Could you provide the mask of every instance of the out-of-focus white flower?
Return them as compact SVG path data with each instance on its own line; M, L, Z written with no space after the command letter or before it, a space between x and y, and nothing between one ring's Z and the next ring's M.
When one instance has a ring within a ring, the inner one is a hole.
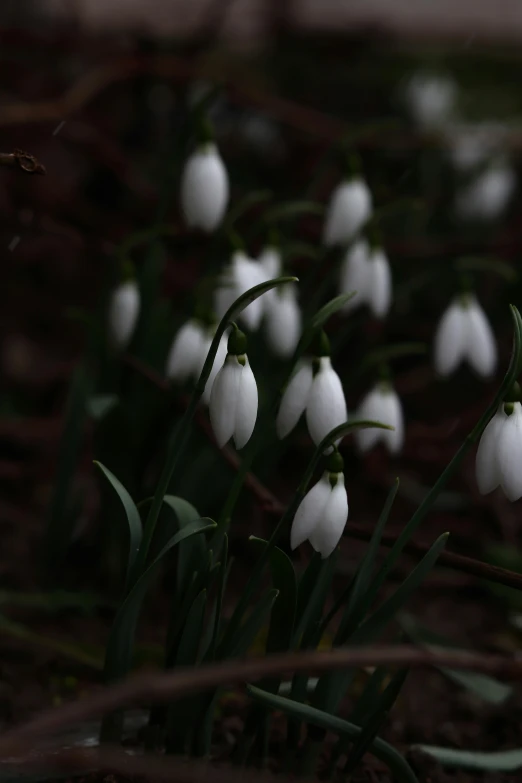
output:
M468 125L457 125L448 128L445 134L449 150L449 155L454 166L460 171L468 171L478 165L484 163L493 155L497 154L501 151L508 129L502 123L486 121Z
M166 365L166 377L181 383L186 381L195 375L201 363L201 358L206 339L205 329L202 323L195 319L190 319L181 327L175 336L168 355Z
M409 110L415 121L421 126L427 128L439 128L450 120L455 110L458 93L457 86L454 80L444 76L416 73L409 81L405 90L405 96Z
M323 241L326 246L348 244L369 219L372 213L372 198L371 193L365 181L358 177L354 177L339 184L332 193L327 210L323 234Z
M506 208L512 196L516 186L516 175L513 169L505 162L498 162L480 173L473 181L457 193L455 201L455 211L458 217L467 220L473 219L477 220L481 219L490 220L499 217Z
M181 206L188 226L201 229L207 232L213 231L221 223L227 207L229 196L229 184L227 171L215 144L210 142L198 148L186 161L182 175L181 186Z
M486 494L500 486L509 500L513 502L522 497L522 405L519 401L512 403L503 403L484 430L479 445L476 458L476 475L478 487L481 494Z
M249 440L254 429L257 416L258 404L258 394L256 382L245 353L236 353L237 350L242 350L246 345L246 339L242 333L234 330L229 339L229 351L222 367L216 375L211 392L209 409L212 428L220 449L233 437L236 448L241 449Z
M250 258L242 251L235 251L230 263L225 270L214 296L214 309L218 318L221 319L234 301L251 288L267 280L263 269L258 262ZM258 330L263 316L264 306L263 298L267 295L265 294L248 305L239 316L239 320L252 331Z
M401 450L404 439L404 422L402 408L399 397L389 383L381 382L374 387L363 400L359 406L357 418L363 420L373 420L394 427L394 430L375 428L358 429L355 433L356 442L360 450L364 452L370 450L381 440L391 454L396 454Z
M326 470L320 480L309 491L299 505L292 524L290 537L292 550L296 548L305 541L309 540L315 550L320 553L323 559L331 555L339 542L346 524L348 516L348 500L344 482L344 476L342 469L334 472Z
M285 437L294 429L303 413L306 409L311 388L313 381L313 375L312 362L304 359L298 366L296 371L290 380L283 394L276 420L276 429L278 437L281 439Z
M274 354L284 359L292 356L298 344L301 334L301 313L297 298L297 288L295 284L290 283L273 290L274 296L268 297L265 306L265 328L268 345Z
M495 370L497 358L497 351L494 336L484 311L474 296L469 293L454 299L443 315L436 330L434 355L435 367L438 374L445 376L453 372L465 359L477 373L484 377L491 376Z
M381 247L370 249L368 242L363 239L353 245L347 252L341 268L340 285L340 293L343 294L357 291L356 295L343 306L343 312L347 312L367 303L375 317L382 318L388 313L392 299L392 282L390 266L388 259Z
M116 348L121 349L125 348L129 342L136 326L140 309L140 292L135 280L128 280L117 287L113 293L109 308L109 329L111 341Z
M262 250L258 258L258 263L262 269L266 280L274 279L281 275L282 267L282 261L280 249L273 245L267 245Z

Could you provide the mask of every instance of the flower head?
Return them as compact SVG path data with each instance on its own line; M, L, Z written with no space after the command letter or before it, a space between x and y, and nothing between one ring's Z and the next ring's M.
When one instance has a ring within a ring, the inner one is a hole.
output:
M516 186L516 174L511 166L503 162L498 162L480 173L474 180L457 194L455 202L455 211L458 217L467 220L479 219L493 220L499 217L506 208L512 196Z
M510 501L515 501L522 497L522 407L520 401L501 403L497 412L489 422L482 435L479 445L476 458L476 475L478 487L481 494L487 494L500 486Z
M339 465L332 470L326 470L320 480L314 485L301 502L297 510L292 524L290 538L291 548L294 549L308 539L315 550L320 553L323 559L331 555L339 542L346 524L348 516L348 500L344 482L344 475L342 471L342 460L337 452L333 452L332 456Z
M203 324L195 319L190 319L179 329L172 343L166 362L166 377L179 382L184 382L195 376L200 365L206 339L206 333Z
M246 348L246 336L236 328L229 337L228 352L222 367L218 372L212 385L209 408L211 423L218 445L221 449L233 437L237 449L243 448L251 437L256 422L258 405L258 394L256 382L245 352Z
M273 353L283 359L289 358L293 355L301 335L301 313L297 299L297 289L294 283L290 283L268 292L275 295L268 297L265 306L265 326L267 341Z
M348 248L341 264L339 294L345 294L356 292L356 295L343 306L343 312L347 313L361 305L365 302L366 298L368 271L368 259L370 252L370 248L366 239L360 239Z
M113 293L109 308L109 328L111 340L116 348L123 349L129 343L137 323L140 309L140 292L135 280L132 279L120 284Z
M356 291L356 295L344 305L343 311L348 312L363 304L367 304L375 317L382 318L386 316L390 307L392 298L392 282L390 266L386 255L381 247L370 248L369 244L365 239L361 239L348 249L341 267L340 286L340 294L349 293Z
M374 387L363 400L358 409L358 418L377 421L393 427L393 430L374 428L358 429L355 433L356 442L361 451L367 451L374 447L381 440L391 454L396 454L401 450L404 438L404 424L402 408L399 397L388 382L381 382Z
M462 361L466 360L479 375L487 377L494 373L497 359L497 351L493 333L483 310L473 295L465 295L454 300L442 316L436 331L434 359L436 371L443 377L453 372Z
M258 262L247 256L243 251L239 250L233 253L230 263L221 278L220 284L216 290L214 298L214 308L218 318L222 318L234 301L251 288L267 280L263 269ZM241 311L239 318L244 325L252 331L257 330L262 320L264 308L263 297L259 297Z
M214 143L206 143L198 148L187 160L183 170L181 184L181 206L188 226L202 229L207 232L213 231L221 223L227 207L229 196L229 185L227 172L216 146Z
M323 241L326 246L333 246L339 244L347 244L370 218L372 211L372 200L371 193L366 183L358 176L343 182L333 191L327 211L323 235Z

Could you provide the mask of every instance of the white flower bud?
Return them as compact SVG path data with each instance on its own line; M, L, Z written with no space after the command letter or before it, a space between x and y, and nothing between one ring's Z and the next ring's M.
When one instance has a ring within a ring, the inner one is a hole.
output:
M330 356L324 356L319 359L319 369L314 376L307 403L306 412L306 418L308 430L313 441L317 447L329 432L347 420L347 408L340 378L331 365Z
M394 430L375 428L358 429L355 433L355 438L359 449L363 452L370 450L381 440L391 454L396 454L401 450L404 439L404 422L402 408L399 397L394 390L388 383L384 382L376 385L362 401L358 409L357 419L376 421L394 427Z
M522 497L522 415L522 406L520 402L502 404L484 431L477 451L476 464L476 475L479 491L485 495L500 486L509 500L513 502Z
M390 266L386 255L379 247L371 252L368 262L366 279L367 285L366 298L373 314L377 318L384 318L388 312L391 305L392 295L392 283Z
M258 402L258 395L256 382L246 356L239 357L229 352L222 367L217 374L211 390L209 410L212 427L219 447L221 448L233 437L236 448L241 449L249 440L254 429L257 416Z
M331 555L341 538L348 516L348 502L343 473L331 474L325 471L319 482L312 487L302 501L298 508L291 527L291 548L294 549L308 539L316 551L320 552L323 559ZM332 487L331 476L336 484Z
M201 364L201 357L205 347L206 337L203 325L195 319L190 319L180 329L175 336L167 358L165 374L167 378L182 383L195 376Z
M372 210L372 200L371 193L366 183L361 178L353 178L342 183L333 191L327 211L323 235L323 241L326 246L333 246L339 244L347 244L365 224L371 216Z
M273 290L274 296L267 298L265 309L265 326L268 345L273 353L283 359L290 358L295 351L301 335L301 313L297 299L297 289L295 284L290 283Z
M207 232L213 231L222 221L228 204L229 194L229 185L227 172L215 144L207 143L195 151L187 160L182 174L181 187L181 205L188 226L201 229Z
M491 376L495 370L497 358L497 351L493 333L483 310L474 296L470 295L465 295L454 300L443 315L436 330L434 358L436 371L443 377L453 372L462 361L466 360L477 373L484 377Z
M351 293L355 291L356 295L343 306L342 312L347 313L363 304L366 300L366 295L368 288L368 260L370 253L370 248L366 239L361 239L351 246L346 252L341 267L339 292L341 295Z
M139 314L140 308L140 293L135 280L130 280L119 285L113 293L109 308L109 325L110 337L113 345L119 349L125 348L129 342L135 329Z

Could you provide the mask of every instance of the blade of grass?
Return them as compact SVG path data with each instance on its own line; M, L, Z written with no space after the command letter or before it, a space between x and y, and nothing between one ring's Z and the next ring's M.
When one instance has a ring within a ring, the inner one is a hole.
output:
M496 752L485 752L470 750L464 750L426 745L414 745L411 750L422 752L433 758L441 765L455 768L497 772L512 772L522 768L522 749L515 749Z

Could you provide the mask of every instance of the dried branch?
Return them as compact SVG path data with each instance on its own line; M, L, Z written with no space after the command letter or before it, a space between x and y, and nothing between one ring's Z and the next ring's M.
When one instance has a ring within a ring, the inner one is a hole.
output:
M39 162L37 158L31 154L18 149L14 149L13 153L0 153L0 166L13 168L17 168L25 173L30 174L45 175L46 171L45 166Z
M510 679L520 679L522 675L522 660L513 657L458 651L431 652L404 645L391 647L378 646L349 649L339 648L328 651L309 651L242 660L233 660L196 668L190 667L169 671L138 674L88 695L79 700L44 712L21 726L9 730L0 737L0 759L12 755L43 737L82 721L95 718L114 710L140 704L155 704L175 701L190 694L220 687L259 681L263 678L305 672L318 673L354 667L377 666L442 667L475 671Z

